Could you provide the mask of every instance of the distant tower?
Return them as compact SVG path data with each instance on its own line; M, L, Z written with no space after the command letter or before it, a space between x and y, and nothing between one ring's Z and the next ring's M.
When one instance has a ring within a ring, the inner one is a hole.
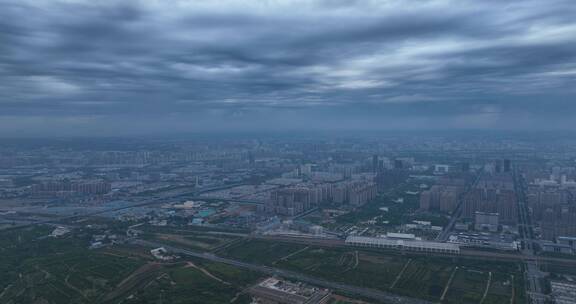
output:
M403 164L402 160L396 159L394 162L394 168L397 169L401 169L403 168Z
M379 170L379 159L378 155L373 155L372 160L372 168L374 173L377 173Z
M255 158L254 154L250 151L249 153L248 151L248 158L250 166L254 166L255 162Z
M511 160L507 159L505 159L504 162L504 172L511 172Z
M496 173L501 173L502 171L502 162L501 160L497 160L496 162L495 169Z

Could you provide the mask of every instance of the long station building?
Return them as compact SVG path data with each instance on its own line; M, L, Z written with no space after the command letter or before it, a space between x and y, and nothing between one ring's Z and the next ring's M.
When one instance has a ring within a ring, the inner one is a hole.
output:
M437 242L414 240L402 240L377 237L348 236L345 241L346 245L364 247L388 249L401 250L420 252L436 253L459 254L460 252L460 247L458 244Z

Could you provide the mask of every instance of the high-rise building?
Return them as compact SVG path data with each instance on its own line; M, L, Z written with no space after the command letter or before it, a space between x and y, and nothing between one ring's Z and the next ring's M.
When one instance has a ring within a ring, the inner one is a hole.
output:
M349 204L353 206L360 206L368 202L376 197L377 193L377 188L375 183L370 181L345 181L333 185L332 192L332 202L340 204Z
M499 224L499 213L492 213L476 211L475 214L474 226L476 231L484 231L486 230L492 232L497 232Z
M394 162L394 169L403 169L403 161L399 159L396 159Z
M409 175L407 170L397 169L393 169L389 170L383 170L377 174L377 175L374 179L377 185L378 191L385 191L389 188L404 182L408 179Z
M502 171L502 162L501 160L497 160L495 163L495 172L497 173L501 173Z
M487 175L478 181L474 188L469 191L464 198L463 205L463 217L473 219L476 212L499 213L499 221L504 224L515 224L517 221L517 211L516 200L513 181L511 174L500 174L498 175Z
M440 185L433 185L429 190L421 192L420 199L420 210L427 211L434 211L434 210L443 212L450 213L455 209L458 203L459 198L462 193L464 188L460 186Z
M270 199L266 202L265 207L266 213L277 215L294 216L302 213L314 207L314 201L312 191L307 188L284 188L272 192Z
M507 159L505 159L504 162L504 172L511 172L511 160Z
M571 205L556 205L545 210L543 216L541 223L542 237L547 240L553 240L560 236L569 237L576 237L576 207Z

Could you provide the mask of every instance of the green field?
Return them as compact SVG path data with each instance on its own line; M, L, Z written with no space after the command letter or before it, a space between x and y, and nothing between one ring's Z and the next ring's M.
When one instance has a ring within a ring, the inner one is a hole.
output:
M329 280L376 289L438 302L447 286L451 275L454 271L454 278L448 287L443 303L480 303L488 282L488 272L492 272L492 279L484 303L509 303L512 296L512 285L515 289L515 303L523 303L524 298L521 266L515 263L490 262L461 258L446 258L404 255L399 253L383 252L372 250L357 250L357 248L324 248L263 240L250 240L234 245L224 251L223 255L248 262L272 266L290 270ZM516 278L513 285L511 280L513 274Z
M216 263L205 263L194 261L196 266L211 274L209 275L199 269L180 264L172 267L167 267L153 280L147 283L145 288L140 289L132 295L130 299L124 301L124 303L189 303L193 304L242 303L250 303L250 298L241 292L245 287L256 282L261 277L257 274L239 269L227 265Z
M448 263L431 263L423 259L422 260L416 259L411 262L402 275L395 286L393 290L399 293L427 299L431 299L435 300L440 298L441 294L447 283L454 266Z
M357 252L352 250L340 250L332 249L328 250L319 248L308 248L308 249L290 257L277 263L280 267L336 281L340 281L377 289L384 289L388 288L407 260L400 257L393 257L375 256Z
M87 250L89 237L81 228L64 238L50 238L46 237L54 227L37 227L10 232L6 231L0 233L0 272L0 303L36 303L40 304L83 303L227 303L236 297L235 303L247 303L246 295L239 295L244 288L256 282L260 275L222 264L196 261L193 265L186 262L170 263L159 263L152 258L148 249L130 246L120 246L95 250ZM208 243L212 236L200 236L195 240Z
M1 251L0 268L3 273L0 277L1 303L97 303L101 295L114 289L121 280L143 264L141 260L119 256L112 256L99 252L86 249L87 243L84 239L68 237L56 239L45 237L52 228L48 227L42 227L10 232L0 233Z
M143 238L162 242L168 244L193 250L202 251L209 251L214 250L220 247L225 246L229 243L239 240L244 235L223 231L209 231L201 229L192 228L174 229L159 227L147 226L143 228L144 233Z
M239 259L248 262L267 265L270 265L283 257L302 249L306 247L305 245L285 243L256 240L249 240L228 248L224 250L222 254L229 257Z
M513 276L503 273L497 273L492 275L492 278L488 293L483 303L506 304L510 303L510 299L512 295L512 284Z
M463 268L459 268L455 273L454 279L449 287L445 300L446 303L480 303L488 281L488 273Z
M24 230L0 233L0 272L0 303L199 303L245 303L248 299L241 291L258 280L261 275L226 265L198 260L162 263L152 258L147 248L125 245L95 250L87 250L90 234L80 228L64 238L46 238L52 227L38 227ZM521 264L470 259L459 257L445 258L411 255L403 253L343 247L339 248L323 248L292 243L254 239L245 239L238 235L205 231L154 231L158 235L169 235L177 247L183 247L181 241L193 246L208 246L204 249L217 248L216 254L252 263L277 267L332 281L365 287L439 302L445 289L444 303L479 303L488 287L484 303L509 303L512 297L515 303L525 303L524 286ZM455 278L447 284L453 272ZM488 285L489 271L492 279Z

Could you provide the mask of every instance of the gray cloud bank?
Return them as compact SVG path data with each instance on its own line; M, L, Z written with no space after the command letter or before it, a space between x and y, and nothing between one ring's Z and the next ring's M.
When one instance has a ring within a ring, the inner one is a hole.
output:
M573 129L576 113L576 4L573 0L456 1L442 0L321 1L301 0L234 1L230 0L198 1L160 1L0 0L0 134L33 133L77 134L158 132L162 131L327 129L446 128L550 128Z

